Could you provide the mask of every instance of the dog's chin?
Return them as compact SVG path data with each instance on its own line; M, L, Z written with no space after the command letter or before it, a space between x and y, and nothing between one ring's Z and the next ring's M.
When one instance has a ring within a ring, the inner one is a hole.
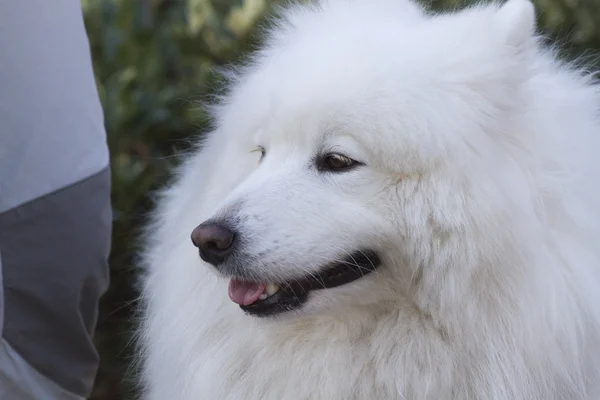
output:
M240 308L248 315L256 317L266 317L281 316L292 311L300 311L308 300L311 292L330 289L349 284L358 280L376 270L381 265L381 259L374 250L357 250L340 261L331 262L321 267L317 272L286 281L276 282L253 280L246 280L235 277L231 278L229 285L229 297L235 303L239 304Z

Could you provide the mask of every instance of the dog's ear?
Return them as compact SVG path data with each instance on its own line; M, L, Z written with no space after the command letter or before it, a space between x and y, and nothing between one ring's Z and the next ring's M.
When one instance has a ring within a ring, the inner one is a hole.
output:
M535 9L530 0L508 0L500 6L493 7L485 23L489 25L488 29L490 50L489 55L495 60L495 64L499 71L504 71L498 76L502 76L503 85L514 88L528 79L531 75L532 62L535 58L539 48L536 33L536 18Z
M524 50L531 45L532 40L534 36L536 24L534 7L530 0L507 0L494 14L492 18L494 27L500 39L505 45Z

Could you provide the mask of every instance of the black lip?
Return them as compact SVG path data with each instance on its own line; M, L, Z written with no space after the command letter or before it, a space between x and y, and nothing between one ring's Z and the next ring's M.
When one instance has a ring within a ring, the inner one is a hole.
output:
M241 309L249 315L260 317L267 317L300 308L307 300L310 291L338 287L354 281L374 271L382 263L376 251L371 250L354 251L342 261L331 263L323 267L320 273L312 275L296 280L279 284L280 290L268 298L246 306L240 305Z

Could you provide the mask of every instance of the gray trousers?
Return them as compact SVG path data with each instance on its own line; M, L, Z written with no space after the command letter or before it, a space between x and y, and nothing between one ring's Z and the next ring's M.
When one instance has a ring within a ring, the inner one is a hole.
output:
M91 340L97 320L98 303L108 284L107 260L110 247L111 221L109 168L87 178L9 210L0 213L0 371L0 400L62 400L81 399L89 396L98 367L98 355Z

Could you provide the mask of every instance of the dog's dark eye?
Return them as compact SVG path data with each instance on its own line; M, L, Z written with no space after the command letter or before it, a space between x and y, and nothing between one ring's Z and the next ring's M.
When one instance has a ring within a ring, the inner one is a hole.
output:
M259 146L257 150L258 151L260 152L260 156L259 163L263 160L266 154L266 151L264 147L260 146Z
M357 167L362 164L344 155L336 153L329 153L322 156L318 162L318 168L320 171L339 172L343 172L348 171Z

